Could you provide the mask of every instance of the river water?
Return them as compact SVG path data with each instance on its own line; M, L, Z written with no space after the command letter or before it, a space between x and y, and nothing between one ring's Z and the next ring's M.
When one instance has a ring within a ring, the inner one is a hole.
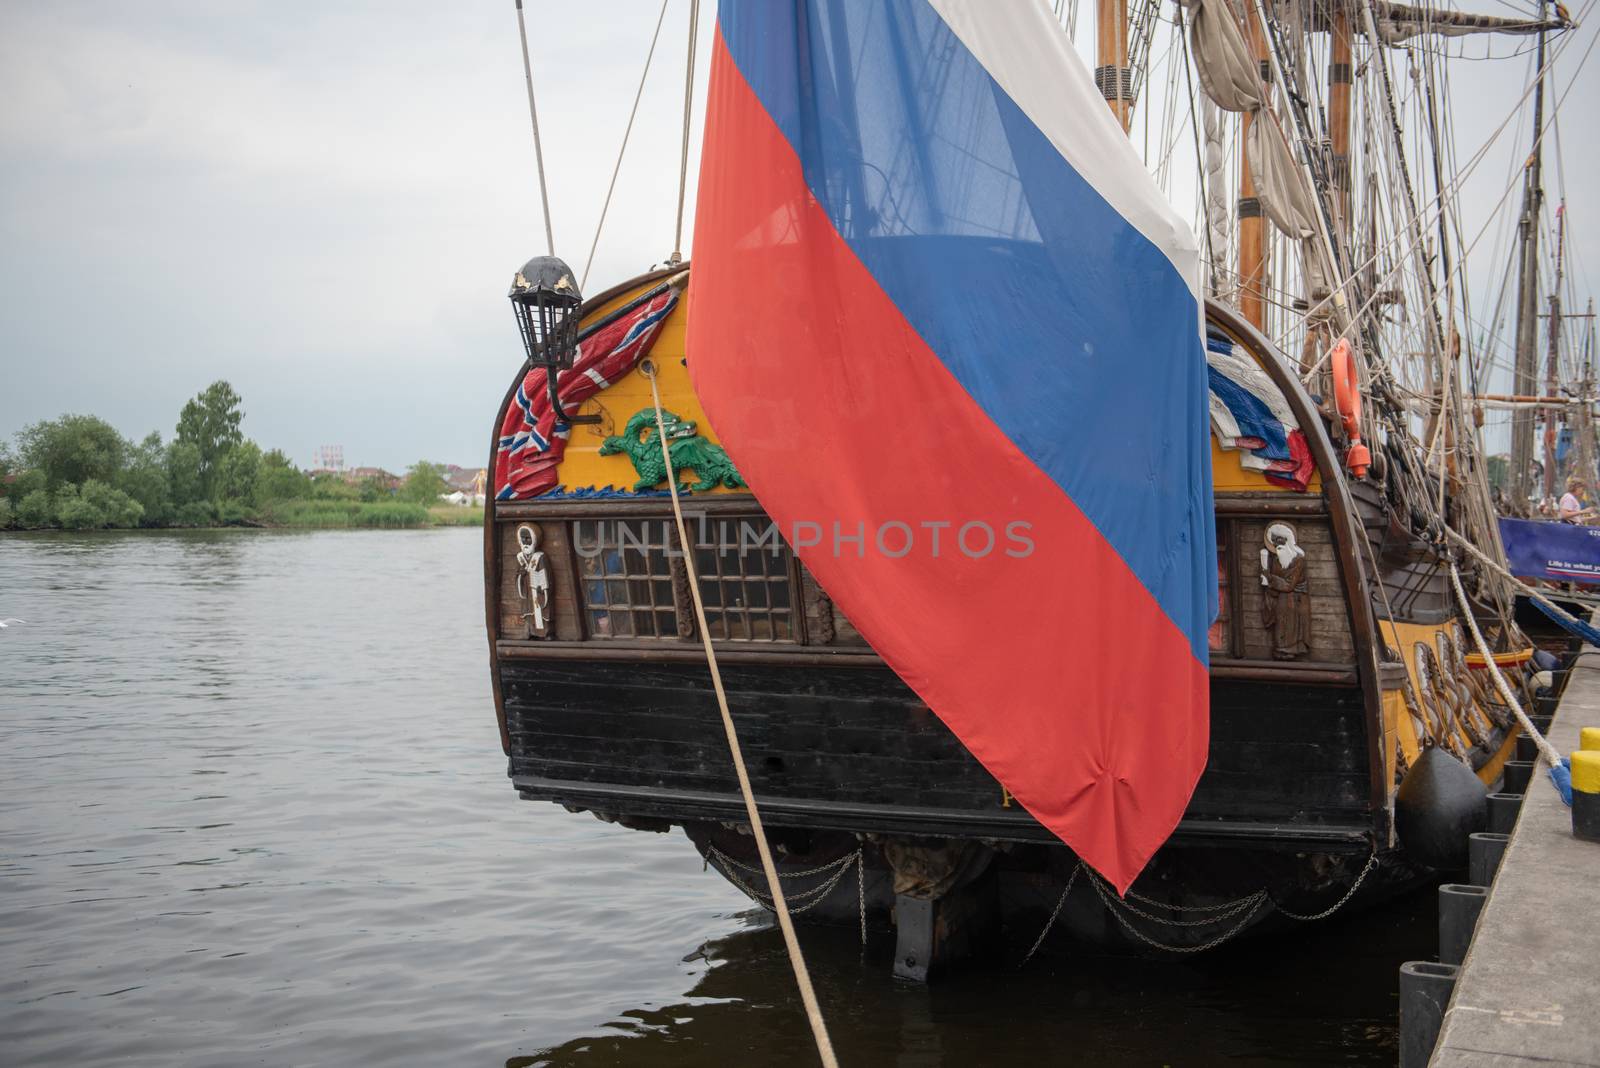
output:
M488 685L478 530L0 535L0 615L29 621L0 631L0 1063L7 1065L807 1065L815 1062L779 938L764 914L702 864L684 837L626 831L556 807L518 801L505 778ZM801 932L837 1049L845 1065L1393 1065L1397 964L1435 952L1431 889L1375 912L1340 918L1289 938L1238 943L1196 960L1127 960L1090 953L1042 955L1025 968L992 963L926 989L889 978L890 935L861 948L850 931Z

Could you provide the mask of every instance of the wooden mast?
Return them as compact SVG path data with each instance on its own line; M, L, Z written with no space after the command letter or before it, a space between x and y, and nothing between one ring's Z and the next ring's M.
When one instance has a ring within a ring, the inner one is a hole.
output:
M1345 249L1349 248L1352 236L1350 172L1350 152L1352 73L1352 30L1349 9L1340 3L1334 10L1331 21L1329 71L1328 123L1332 160L1331 173L1337 232L1337 243Z
M1265 330L1265 304L1267 261L1267 234L1246 148L1254 115L1246 111L1241 117L1240 152L1240 185L1238 205L1238 251L1239 307L1243 317L1259 330ZM1270 75L1268 71L1265 35L1253 4L1247 4L1246 18L1251 55L1256 62L1264 99L1270 100Z
M1534 101L1534 148L1526 166L1522 216L1519 223L1520 237L1517 338L1515 367L1512 392L1520 395L1537 392L1535 343L1537 322L1538 256L1538 227L1542 201L1541 167L1545 50L1545 33L1541 30L1538 37L1537 60L1538 73ZM1512 506L1520 511L1526 507L1532 487L1532 466L1534 437L1534 412L1520 410L1513 413L1511 469L1510 473ZM1545 18L1545 1L1540 1L1540 21Z
M1546 373L1546 395L1556 396L1559 386L1559 344L1562 322L1560 289L1562 283L1564 248L1564 201L1556 213L1557 227L1554 283L1549 298L1548 349ZM1544 414L1544 495L1549 498L1557 495L1557 419L1566 422L1564 411L1550 411Z
M1131 124L1131 73L1128 66L1128 23L1127 0L1100 0L1097 9L1097 64L1095 72L1096 83L1126 133Z

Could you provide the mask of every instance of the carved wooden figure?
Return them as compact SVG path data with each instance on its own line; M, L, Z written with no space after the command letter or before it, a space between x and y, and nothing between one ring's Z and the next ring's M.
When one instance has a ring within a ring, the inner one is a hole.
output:
M532 524L522 524L516 529L519 549L516 559L519 570L517 588L527 607L522 614L528 628L528 638L547 638L552 624L549 610L550 590L550 565L545 553L538 549L539 530Z
M1297 544L1294 530L1288 523L1277 522L1269 525L1265 533L1265 547L1261 550L1262 620L1272 630L1274 659L1289 660L1302 658L1309 654L1311 629L1309 591L1305 551Z

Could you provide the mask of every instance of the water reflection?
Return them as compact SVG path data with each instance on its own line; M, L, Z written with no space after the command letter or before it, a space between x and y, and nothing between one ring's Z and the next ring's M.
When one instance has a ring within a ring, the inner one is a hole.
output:
M1434 952L1432 888L1382 908L1291 937L1244 943L1201 958L1152 960L1090 953L1037 959L1025 970L992 963L925 987L889 979L891 940L883 935L861 952L849 931L808 931L805 937L808 960L841 1062L914 1068L985 1064L1204 1065L1392 1065L1397 1057L1395 975L1398 961ZM506 1061L507 1068L815 1064L815 1056L779 934L764 927L713 940L698 951L709 967L681 1000L628 1010L584 1037Z

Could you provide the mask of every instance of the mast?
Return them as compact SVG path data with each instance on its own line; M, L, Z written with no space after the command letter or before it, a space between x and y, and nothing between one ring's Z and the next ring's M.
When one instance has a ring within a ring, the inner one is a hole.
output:
M1330 30L1328 121L1331 156L1331 181L1336 212L1337 243L1348 250L1351 240L1350 138L1351 126L1351 99L1353 79L1351 21L1348 7L1341 3L1334 9Z
M1579 391L1583 402L1578 406L1576 419L1573 469L1587 482L1591 482L1596 476L1595 434L1592 417L1593 399L1596 386L1593 362L1594 356L1594 303L1591 297L1587 307L1585 340ZM1597 489L1591 485L1591 495Z
M1556 212L1557 226L1554 284L1549 299L1549 318L1546 375L1546 394L1556 397L1559 386L1559 343L1562 321L1560 294L1564 251L1564 202ZM1544 496L1555 497L1557 484L1557 419L1566 422L1563 411L1553 410L1545 413L1544 442L1545 463L1544 474Z
M1127 0L1100 0L1097 6L1097 65L1095 71L1096 84L1126 133L1130 129L1132 88L1131 73L1128 63L1128 41L1129 29Z
M1513 394L1531 394L1537 391L1535 342L1537 319L1538 259L1538 225L1542 202L1541 180L1544 73L1546 58L1546 35L1541 29L1538 39L1536 64L1538 71L1534 98L1533 149L1525 171L1523 206L1519 227L1520 240L1517 338ZM1512 428L1511 487L1513 505L1520 508L1526 505L1531 491L1535 414L1530 410L1513 413ZM1540 21L1545 17L1546 0L1540 0Z
M1267 232L1250 165L1247 146L1251 125L1256 120L1252 111L1241 114L1239 147L1240 157L1240 184L1238 206L1238 246L1239 308L1245 319L1258 329L1265 330L1265 303L1267 264ZM1264 31L1253 4L1247 5L1246 16L1250 49L1263 85L1263 98L1270 101L1271 92Z

